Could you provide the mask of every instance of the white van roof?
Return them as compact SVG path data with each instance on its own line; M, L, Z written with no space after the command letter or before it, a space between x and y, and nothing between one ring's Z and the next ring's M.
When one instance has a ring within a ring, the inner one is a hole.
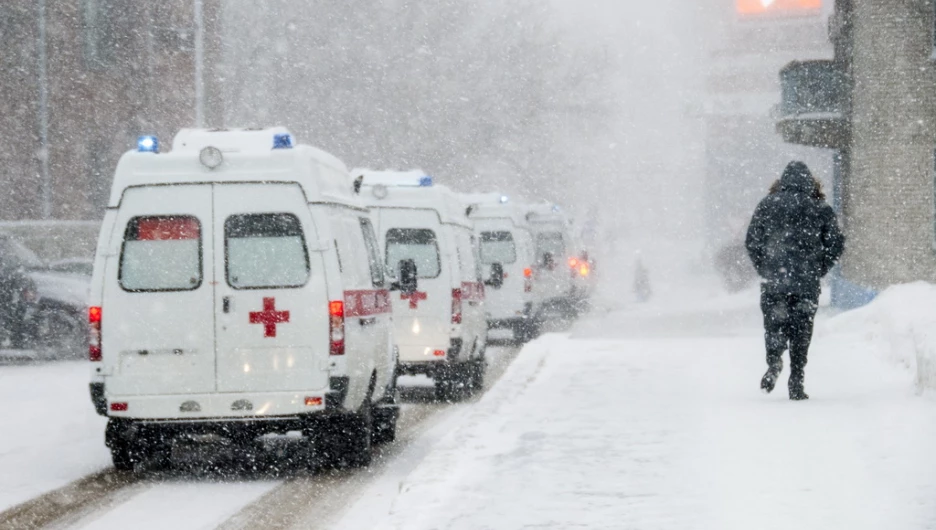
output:
M521 208L524 212L524 218L531 223L560 224L565 227L569 227L571 223L569 219L557 205L546 203L540 203L536 204L530 204L522 205Z
M435 184L431 176L420 170L402 171L380 171L364 169L354 169L351 173L355 178L363 177L360 195L366 204L373 207L419 208L436 210L439 214L440 220L444 223L456 224L471 228L472 224L467 215L468 205L457 194L444 185Z
M474 219L509 219L515 227L527 228L530 226L524 216L525 213L520 205L513 203L508 196L498 193L471 193L469 194L461 194L462 198L470 204L470 209L469 218Z
M352 181L344 163L329 153L307 145L293 145L290 132L281 126L263 129L181 129L173 140L171 152L157 154L152 152L128 151L121 157L116 170L108 207L118 207L125 189L140 186L224 182L295 182L301 186L309 202L332 202L359 207L362 201L352 192ZM201 163L200 154L206 147L213 147L220 151L223 161L214 170ZM274 137L289 135L288 147L274 148Z

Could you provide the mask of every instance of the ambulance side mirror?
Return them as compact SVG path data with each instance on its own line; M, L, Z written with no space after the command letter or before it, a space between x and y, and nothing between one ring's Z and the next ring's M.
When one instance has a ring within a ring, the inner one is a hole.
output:
M505 275L503 265L500 263L491 263L491 271L490 278L484 281L484 284L493 288L494 289L500 289L503 285Z
M405 294L411 294L416 292L418 287L417 274L417 268L414 260L410 259L404 259L399 262L399 282L394 282L391 286L391 290L398 290Z

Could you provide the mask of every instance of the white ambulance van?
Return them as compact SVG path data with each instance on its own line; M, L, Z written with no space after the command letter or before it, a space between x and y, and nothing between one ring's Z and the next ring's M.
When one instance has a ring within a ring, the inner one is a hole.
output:
M470 194L463 197L471 206L469 217L474 223L475 234L479 242L479 255L486 287L485 292L485 308L489 330L505 329L511 331L515 340L524 342L536 337L541 323L544 291L534 289L534 270L536 262L533 234L521 208L512 203L507 196L499 194Z
M367 466L373 442L393 439L398 411L394 376L396 365L388 287L369 213L352 191L352 180L341 160L312 147L295 144L285 128L255 130L181 130L174 139L171 152L159 154L155 137L140 137L138 149L124 154L119 161L96 252L90 308L92 377L91 395L98 412L109 417L105 439L117 469L131 469L148 460L160 461L191 444L220 439L230 445L253 446L261 434L298 432L308 438L318 461Z
M452 401L483 386L487 329L483 303L485 292L472 224L467 215L468 206L446 187L433 184L432 179L420 171L405 173L353 170L353 174L363 178L360 194L374 212L381 248L388 271L395 284L391 293L395 326L394 333L399 350L400 374L424 374L434 379L437 398ZM410 279L414 268L416 281Z
M577 312L580 267L578 267L577 246L572 237L570 223L567 217L558 206L543 203L523 206L526 212L524 217L531 227L533 234L535 258L534 275L534 289L544 300L544 313L553 317L575 316Z

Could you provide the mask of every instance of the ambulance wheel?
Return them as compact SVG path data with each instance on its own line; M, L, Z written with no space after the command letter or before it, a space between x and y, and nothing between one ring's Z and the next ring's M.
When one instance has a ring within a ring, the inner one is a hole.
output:
M120 471L132 471L136 468L137 464L142 464L146 459L146 451L138 442L126 435L130 423L124 421L111 418L108 422L105 434L105 443L110 450L113 464L115 468Z
M392 405L382 406L375 408L373 417L374 421L374 426L372 439L372 443L376 445L391 443L395 440L396 431L399 414L399 406L395 404Z
M473 361L455 363L448 366L444 370L440 370L436 375L435 386L435 396L437 401L448 402L452 403L460 401L466 397L471 393L472 385L472 373Z
M540 323L538 319L533 319L535 320L523 321L515 327L514 332L515 340L520 343L526 343L531 341L538 337L540 332Z
M373 426L372 407L369 405L362 407L362 413L346 414L330 417L321 422L317 422L310 433L316 455L315 462L322 467L329 468L356 467L365 467L370 464L373 438Z
M480 392L483 390L486 369L487 365L485 357L483 355L470 362L469 371L470 389L472 394Z
M390 384L385 397L378 404L374 406L373 415L373 430L372 443L376 445L389 443L395 440L396 429L399 416L398 392L396 384L396 376L394 376Z

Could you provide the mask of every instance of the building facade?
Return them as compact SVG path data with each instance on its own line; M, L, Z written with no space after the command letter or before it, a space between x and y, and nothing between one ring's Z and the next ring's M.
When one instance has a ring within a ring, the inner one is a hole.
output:
M936 18L933 0L851 0L842 3L843 15L850 25L850 55L844 63L851 89L848 146L848 173L843 180L842 201L845 234L848 238L848 251L842 262L842 277L861 286L877 290L892 284L919 280L936 281L936 201L934 190L934 149L936 145L936 78L934 74L934 25Z
M0 168L0 219L96 219L102 215L114 168L121 153L133 147L137 135L155 133L167 142L178 128L196 124L196 54L205 59L205 123L221 126L221 99L213 69L220 63L220 0L168 0L160 2L127 2L120 0L77 0L73 2L46 2L42 0L6 0L0 4L0 43L4 50L0 62ZM201 55L196 53L195 5L201 2L203 25Z
M791 158L806 161L820 177L831 182L832 158L830 153L814 147L787 143L776 132L774 112L781 93L781 84L776 71L795 58L823 59L832 57L833 49L827 37L826 22L833 0L784 0L776 2L764 2L760 0L722 0L711 4L705 23L708 27L705 124L706 162L706 223L709 242L715 249L743 244L744 233L754 208Z
M932 0L837 0L829 28L836 55L832 61L792 62L783 71L783 112L777 127L788 142L831 148L839 158L835 194L848 244L832 294L843 307L859 305L889 285L921 280L936 281L936 75L936 2Z

